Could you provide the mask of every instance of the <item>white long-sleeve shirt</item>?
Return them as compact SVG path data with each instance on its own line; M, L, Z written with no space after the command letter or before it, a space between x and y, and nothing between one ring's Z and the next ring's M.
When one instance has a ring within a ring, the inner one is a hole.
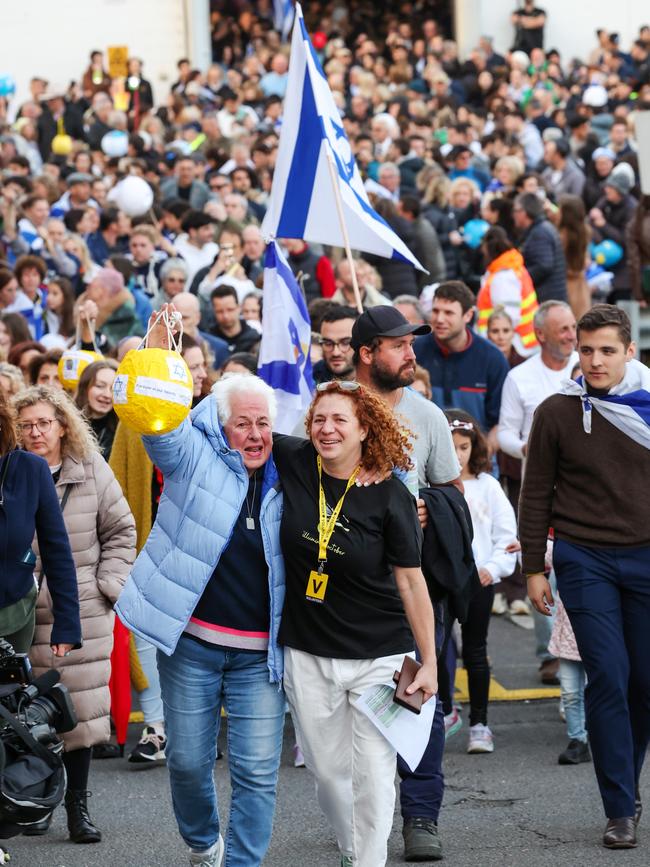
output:
M506 553L505 548L517 539L517 529L514 511L499 482L489 473L480 473L476 479L463 480L465 498L468 504L472 520L474 534L472 545L477 569L485 568L492 575L493 583L498 583L501 579L513 574L517 561L517 554Z
M511 456L520 459L524 458L522 450L528 439L535 410L543 400L559 391L564 381L570 378L573 368L578 361L578 355L575 351L561 371L552 370L544 364L541 354L537 354L510 370L506 377L502 392L498 431L498 442L501 449Z

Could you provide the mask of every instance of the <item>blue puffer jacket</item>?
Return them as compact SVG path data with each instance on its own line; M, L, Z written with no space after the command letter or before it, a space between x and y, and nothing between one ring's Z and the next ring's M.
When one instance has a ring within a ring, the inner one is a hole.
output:
M216 401L209 396L192 411L191 417L169 434L142 438L145 448L166 479L154 526L134 565L116 606L119 617L128 628L169 655L173 652L230 538L248 489L248 475L239 452L228 447L218 421ZM264 549L269 572L270 615L268 664L271 682L280 682L283 674L283 655L277 641L285 590L285 573L279 538L283 502L276 468L271 456L265 467L261 509L261 526Z

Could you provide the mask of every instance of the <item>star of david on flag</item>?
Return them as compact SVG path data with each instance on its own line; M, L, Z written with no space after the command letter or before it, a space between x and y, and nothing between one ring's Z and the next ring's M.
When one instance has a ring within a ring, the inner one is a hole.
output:
M351 248L389 258L407 261L420 270L426 271L406 245L371 206L336 104L306 29L300 4L296 4L288 78L279 148L270 200L262 228L265 238L296 238L340 247L344 246L343 232L337 216L336 198L330 173L329 160L333 161Z

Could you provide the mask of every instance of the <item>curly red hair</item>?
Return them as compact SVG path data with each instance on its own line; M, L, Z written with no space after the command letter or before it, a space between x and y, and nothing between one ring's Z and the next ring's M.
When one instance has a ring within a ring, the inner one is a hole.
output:
M339 394L349 399L354 406L357 419L360 425L367 430L367 435L362 444L362 455L361 464L364 469L375 470L383 475L389 475L395 467L407 471L413 467L410 455L412 446L409 440L410 431L399 424L393 412L386 402L374 392L361 385L355 390L344 390L337 381L332 381L324 391L317 391L307 413L305 425L309 437L315 409L319 401L326 395Z

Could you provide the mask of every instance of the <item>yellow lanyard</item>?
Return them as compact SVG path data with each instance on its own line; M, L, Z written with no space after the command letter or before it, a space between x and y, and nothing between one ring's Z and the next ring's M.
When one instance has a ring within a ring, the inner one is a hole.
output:
M319 479L319 521L318 525L319 547L319 557L321 572L322 570L322 565L327 559L327 549L332 536L347 493L354 484L360 471L360 467L356 468L348 480L346 488L343 494L333 510L328 520L327 515L327 505L324 490L322 484L322 464L320 454L317 457L317 463Z

